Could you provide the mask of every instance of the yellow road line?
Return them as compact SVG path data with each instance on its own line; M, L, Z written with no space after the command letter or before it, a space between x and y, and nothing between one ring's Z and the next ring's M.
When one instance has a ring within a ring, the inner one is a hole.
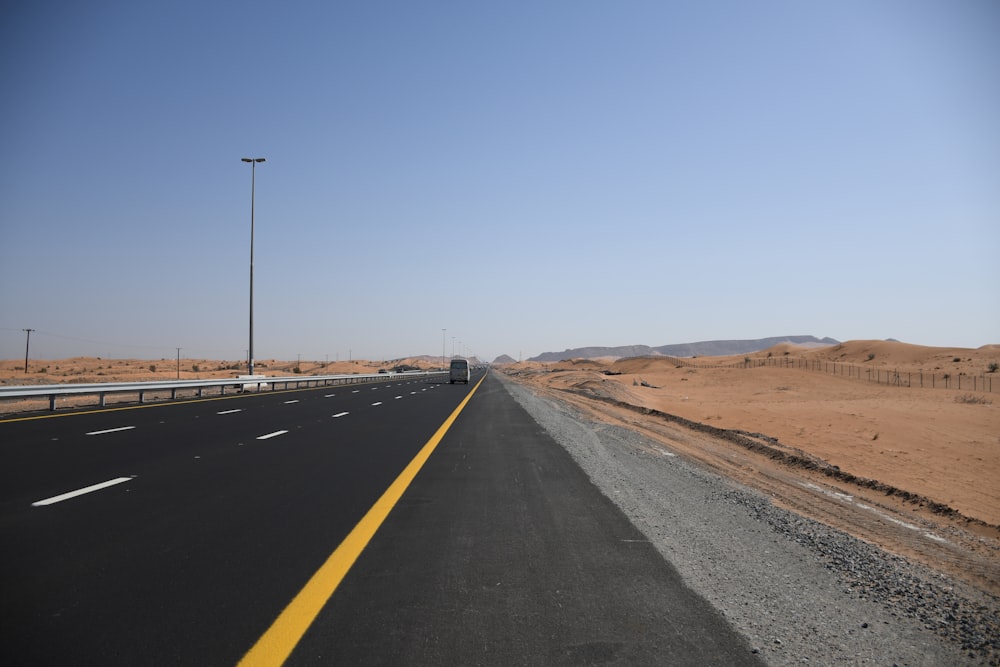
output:
M240 667L277 666L284 663L372 538L483 381L485 375L474 387L343 541L289 604L239 663Z

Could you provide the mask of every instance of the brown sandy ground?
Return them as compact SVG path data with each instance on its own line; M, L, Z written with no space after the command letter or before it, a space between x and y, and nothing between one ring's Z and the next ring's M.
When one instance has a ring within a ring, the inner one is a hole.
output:
M969 349L928 348L892 342L855 341L832 347L809 349L781 346L745 357L684 359L656 357L609 360L571 360L547 364L525 363L506 366L505 372L604 420L637 429L663 445L662 455L682 454L771 495L772 501L957 577L995 594L1000 593L1000 373L993 377L988 368L1000 357L1000 346ZM940 388L943 373L991 379L993 392L977 391ZM877 368L913 378L923 370L926 388L873 383L869 370ZM937 373L936 389L928 388L930 372ZM832 371L832 361L845 366Z
M140 359L105 359L89 357L77 357L57 360L30 360L26 374L24 360L0 360L0 385L86 384L95 383L214 379L234 378L247 373L246 362L181 358L179 365L177 359L144 360ZM403 365L425 370L441 367L441 359L420 357L388 361L359 360L326 362L322 361L288 361L269 359L255 361L255 373L273 377L289 377L319 375L369 374ZM48 399L18 401L0 401L0 415L31 410L43 410L48 408ZM95 404L94 396L59 398L57 407ZM109 403L135 401L135 395L112 395L107 398Z

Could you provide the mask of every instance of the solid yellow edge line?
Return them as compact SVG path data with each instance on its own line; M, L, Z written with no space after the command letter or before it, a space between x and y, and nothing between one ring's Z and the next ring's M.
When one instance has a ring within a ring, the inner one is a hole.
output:
M316 572L239 663L240 667L277 666L284 663L386 518L483 381L485 374L452 413L320 568Z

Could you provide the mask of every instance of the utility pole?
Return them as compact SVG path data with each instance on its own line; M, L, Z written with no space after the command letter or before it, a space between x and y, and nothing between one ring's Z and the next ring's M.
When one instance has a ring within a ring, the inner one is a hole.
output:
M180 352L182 348L178 347L176 348L177 352L177 378L179 381L180 377Z
M23 330L27 333L26 342L25 365L25 374L29 373L28 372L28 366L30 343L30 332L36 331L33 329L28 328Z

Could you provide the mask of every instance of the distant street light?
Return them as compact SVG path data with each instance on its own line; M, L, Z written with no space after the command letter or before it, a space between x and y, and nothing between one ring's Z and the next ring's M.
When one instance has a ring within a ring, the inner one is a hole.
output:
M255 164L265 162L265 158L261 157L256 158L241 158L241 161L252 164L251 213L251 232L250 255L250 291L249 314L249 338L248 361L248 372L250 376L254 375L253 331L254 257L254 206L255 184Z

